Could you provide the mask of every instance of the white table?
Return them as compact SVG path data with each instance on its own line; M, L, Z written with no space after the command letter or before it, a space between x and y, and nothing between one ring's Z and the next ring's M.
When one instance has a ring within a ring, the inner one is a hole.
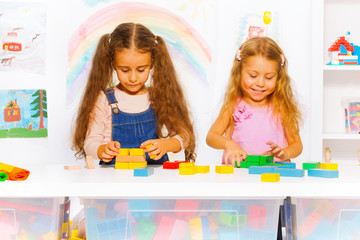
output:
M193 198L216 199L271 198L276 198L288 196L297 197L312 197L325 198L329 197L354 198L360 198L360 167L358 163L339 164L339 178L334 179L318 178L305 176L301 178L287 177L281 177L280 182L274 183L260 182L260 175L248 175L248 169L235 169L234 174L215 174L215 166L210 166L210 173L187 176L178 174L178 170L172 170L162 169L162 166L155 166L154 176L146 177L133 177L133 170L115 170L113 166L104 167L96 165L96 169L90 170L83 167L81 170L64 170L63 165L41 165L17 166L30 170L30 177L24 182L8 181L0 183L0 197L58 197L63 196L86 197L145 198ZM299 163L297 168L301 168Z

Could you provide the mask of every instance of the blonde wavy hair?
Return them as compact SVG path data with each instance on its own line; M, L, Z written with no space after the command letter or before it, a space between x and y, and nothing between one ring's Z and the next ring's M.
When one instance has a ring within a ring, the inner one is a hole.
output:
M100 92L110 87L113 87L113 64L115 53L127 49L133 48L142 53L150 52L152 60L151 83L150 81L149 93L151 104L157 118L157 133L160 137L171 137L179 134L187 145L185 149L185 157L187 161L195 161L195 136L193 127L185 98L164 40L159 36L155 36L149 29L142 25L129 22L118 25L111 34L106 34L102 36L98 44L93 60L92 66L79 109L76 121L76 125L73 137L73 148L76 152L76 157L82 157L85 155L84 148L84 142L87 135L89 125L92 120L90 114L94 107ZM168 135L164 136L162 129L164 124L168 130Z
M284 54L280 47L271 38L265 37L255 37L248 40L240 46L241 60L238 60L236 56L234 57L233 66L231 70L230 80L225 94L224 103L222 110L222 113L227 112L232 113L239 97L243 99L244 93L241 88L241 71L248 58L254 56L261 56L270 61L278 62L278 77L274 92L268 96L268 101L273 108L273 116L278 120L280 120L284 128L292 135L298 135L300 126L302 122L301 113L299 109L298 104L293 92L291 84L292 83L287 71L288 63ZM230 130L233 126L233 120L231 117Z

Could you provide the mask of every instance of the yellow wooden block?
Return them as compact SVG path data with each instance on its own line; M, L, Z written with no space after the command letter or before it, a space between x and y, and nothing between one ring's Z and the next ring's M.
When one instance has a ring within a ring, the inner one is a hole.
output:
M147 163L146 161L144 162L130 162L129 165L128 169L133 169L147 167Z
M129 169L129 163L127 162L115 162L115 169Z
M125 156L129 155L130 151L130 149L126 148L120 148L120 154L119 152L117 156Z
M261 175L261 181L264 182L276 182L280 181L280 173L264 173L262 174Z
M219 166L215 166L215 171L216 173L225 174L230 174L234 173L234 167L230 165L217 165Z
M188 167L194 167L194 162L187 162L185 163L181 163L179 164L179 168Z
M196 170L196 173L209 173L210 171L210 166L208 165L204 166L195 166Z
M185 167L179 168L179 175L192 175L196 174L196 170L195 166L188 166L190 167Z
M149 155L150 158L153 159L157 157L157 155ZM147 148L151 147L154 145L150 144L145 147Z
M116 156L116 162L142 162L146 161L145 156Z
M320 163L320 169L333 170L338 170L338 164L336 163Z
M130 156L144 156L145 154L145 153L144 149L138 148L134 148L130 149Z

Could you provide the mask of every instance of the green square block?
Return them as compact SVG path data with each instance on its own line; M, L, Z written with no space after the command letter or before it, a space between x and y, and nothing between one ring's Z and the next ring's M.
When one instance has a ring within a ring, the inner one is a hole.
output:
M274 156L272 155L261 155L260 157L259 155L260 163L261 164L270 163L274 163Z
M241 168L248 168L248 164L247 161L241 161L240 169Z
M220 215L220 223L221 223L228 226L242 226L246 225L247 221L247 215L235 215L229 214L225 212L221 212Z
M247 162L247 167L254 166L260 166L260 163L259 162L255 163L257 162Z
M247 157L246 161L249 162L255 162L259 163L260 161L260 156L258 155L247 155Z
M303 164L303 168L304 170L313 169L320 169L320 162L304 162Z
M237 166L237 161L235 161L235 168L241 168L241 164L242 162L240 160L240 167Z
M238 216L238 220L239 226L243 226L247 224L247 215L236 215Z

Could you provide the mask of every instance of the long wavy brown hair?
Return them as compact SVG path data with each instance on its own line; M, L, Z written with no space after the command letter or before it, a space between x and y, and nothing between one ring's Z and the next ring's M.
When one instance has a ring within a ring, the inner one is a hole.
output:
M232 113L238 98L242 98L244 94L241 88L241 71L248 58L254 56L261 56L271 61L274 61L278 63L278 77L274 92L268 96L268 102L273 106L273 116L282 123L283 127L293 136L299 134L300 123L302 123L301 113L299 109L298 104L292 89L292 83L287 71L288 65L287 59L279 46L271 38L265 37L255 37L248 40L240 46L241 58L240 62L235 55L229 83L225 95L223 107L221 111L223 113L225 112ZM231 117L231 122L229 127L231 132L233 125L233 120ZM281 55L284 57L284 62L282 67L282 60L283 62Z
M82 100L79 109L76 121L75 131L73 137L73 148L76 152L76 157L82 157L85 155L84 148L84 142L87 135L90 122L92 121L91 114L100 93L106 89L113 86L113 64L115 53L127 49L134 49L142 53L150 52L152 59L152 67L149 91L150 100L157 119L157 133L160 137L172 137L178 134L182 137L186 146L185 151L185 157L187 161L195 161L195 136L193 127L185 98L164 40L160 36L156 36L147 28L141 24L129 23L122 23L116 27L112 33L103 35L99 42L93 58L92 66ZM164 124L168 130L168 134L165 136L161 130Z

